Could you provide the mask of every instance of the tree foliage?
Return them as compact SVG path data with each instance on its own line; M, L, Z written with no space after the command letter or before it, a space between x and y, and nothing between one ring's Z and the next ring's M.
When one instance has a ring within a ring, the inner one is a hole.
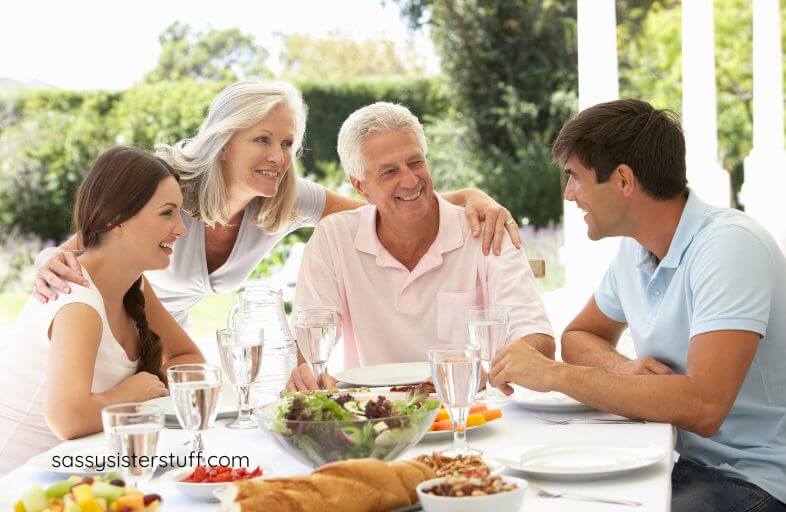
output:
M479 174L481 186L503 203L518 217L527 217L536 225L544 225L561 217L560 176L551 163L550 144L564 121L575 111L577 86L576 10L574 2L541 0L396 0L413 29L428 25L452 89L458 122L466 124L466 143L472 147L473 163Z
M280 56L283 67L281 74L284 78L302 80L342 81L342 80L384 76L418 75L422 73L423 68L418 57L411 51L399 51L393 41L384 39L371 39L360 41L346 37L337 32L331 32L325 37L316 37L305 33L282 35L284 47Z
M188 24L178 21L169 26L159 37L161 49L156 66L145 78L146 82L193 80L231 81L248 78L270 76L265 63L268 57L268 51L255 43L253 36L246 34L235 28L223 30L214 29L196 30Z
M753 88L752 65L752 4L744 0L715 0L714 7L719 160L730 173L734 190L738 192L744 179L744 159L752 148L752 98ZM674 0L654 0L637 31L634 27L620 27L619 43L621 94L646 99L658 107L681 111L681 85L682 77L681 40L690 34L682 34L681 19L681 3ZM781 9L782 27L786 27L786 10ZM786 31L782 31L783 44L786 49ZM786 66L784 66L784 81L786 77Z

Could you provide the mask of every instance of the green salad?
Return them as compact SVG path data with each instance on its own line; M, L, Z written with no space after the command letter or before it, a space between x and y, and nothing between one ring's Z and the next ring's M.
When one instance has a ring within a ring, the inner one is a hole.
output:
M415 389L401 399L393 400L381 395L375 397L361 398L348 393L325 391L288 393L284 395L268 428L278 434L280 440L294 448L311 464L318 465L337 460L370 457L385 460L392 459L420 438L429 427L438 409L440 402L421 390Z

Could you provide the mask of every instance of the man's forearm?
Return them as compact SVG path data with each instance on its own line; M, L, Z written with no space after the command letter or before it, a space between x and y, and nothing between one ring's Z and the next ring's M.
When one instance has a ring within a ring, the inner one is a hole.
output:
M548 335L539 333L534 333L522 337L523 340L545 356L551 359L555 359L555 352L556 348L554 338Z
M582 331L566 331L562 337L561 355L563 361L576 365L594 367L613 372L618 364L629 361L629 359L617 352L615 346L607 340L594 334Z
M559 364L554 373L554 383L553 388L595 408L632 418L665 423L708 437L715 434L727 411L721 411L712 396L703 396L690 376L680 375L616 375L600 368Z

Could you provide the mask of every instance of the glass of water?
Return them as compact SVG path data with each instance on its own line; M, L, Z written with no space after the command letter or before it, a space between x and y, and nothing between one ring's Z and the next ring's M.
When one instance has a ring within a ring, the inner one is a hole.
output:
M218 329L216 332L218 348L224 373L235 388L238 395L238 414L235 420L228 424L227 428L238 429L257 428L256 423L250 415L251 406L250 397L251 386L256 379L260 371L263 351L263 332L254 338L237 336L233 329Z
M485 374L485 400L490 403L507 401L509 398L496 388L491 386L489 379L491 364L498 350L504 346L507 341L509 322L509 307L500 305L476 306L466 309L465 313L470 343L480 349L481 366Z
M428 348L428 354L433 380L438 396L448 410L453 428L453 448L441 453L453 457L460 455L480 455L480 451L469 448L466 438L466 428L469 410L475 399L479 385L480 375L480 349L471 345L460 346L454 345L435 345Z
M195 452L204 451L204 445L201 434L211 428L216 416L220 395L221 379L220 370L217 366L208 364L184 364L170 367L167 371L170 392L181 427L192 435L191 450Z
M332 309L304 309L296 312L293 318L293 324L299 349L304 358L310 365L319 385L336 340L338 313Z
M108 438L111 452L123 458L118 462L118 468L124 475L128 481L136 486L144 485L152 476L156 468L153 463L158 441L159 434L164 424L164 414L159 407L151 404L137 403L122 403L103 408L101 412L103 428Z

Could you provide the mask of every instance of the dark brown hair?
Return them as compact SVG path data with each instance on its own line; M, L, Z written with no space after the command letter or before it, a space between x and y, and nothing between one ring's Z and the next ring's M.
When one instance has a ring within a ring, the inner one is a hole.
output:
M685 157L685 143L678 117L674 112L667 110L656 110L648 102L632 99L623 99L595 105L579 113L564 124L552 147L552 156L555 161L563 164L574 154L584 166L595 171L597 183L606 182L614 170L622 163L630 167L646 193L657 199L669 199L685 193L687 188Z
M85 249L99 245L103 233L135 216L149 201L162 181L169 177L178 178L176 173L166 162L140 149L118 146L106 151L99 156L85 177L76 195L73 217L75 227ZM145 302L140 277L128 290L123 299L124 308L135 323L140 337L140 360L137 371L144 371L160 376L162 349L159 336L149 328L144 309Z

